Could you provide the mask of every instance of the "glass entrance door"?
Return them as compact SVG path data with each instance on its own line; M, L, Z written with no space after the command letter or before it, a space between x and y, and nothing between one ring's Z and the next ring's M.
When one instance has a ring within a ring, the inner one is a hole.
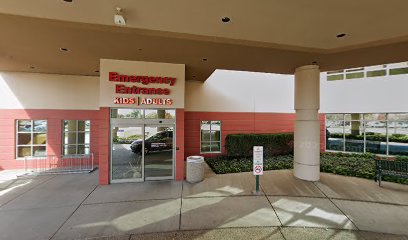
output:
M111 182L133 182L144 181L143 160L143 153L144 145L143 141L144 137L144 133L143 126L131 126L127 125L113 124L111 131L111 140L112 144L111 155Z
M144 160L145 176L146 180L152 180L173 179L174 177L174 126L158 125L145 125L145 132L144 155Z

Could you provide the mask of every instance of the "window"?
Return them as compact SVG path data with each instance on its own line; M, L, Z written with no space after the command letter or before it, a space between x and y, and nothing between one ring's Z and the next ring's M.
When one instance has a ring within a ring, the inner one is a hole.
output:
M389 75L397 75L404 74L408 74L408 67L404 67L406 68L400 68L390 69L389 71Z
M111 118L118 119L171 119L175 119L176 117L176 110L172 109L145 109L147 110L139 109L134 109L116 108L112 108L111 111Z
M141 119L143 115L143 110L137 109L123 109L117 108L119 109L111 109L111 118L118 118L135 119Z
M90 120L64 120L63 127L63 155L80 154L90 154Z
M363 114L353 113L351 114L326 114L326 150L353 152L359 152L392 155L408 155L408 113L392 113L388 114L382 113L371 113Z
M145 118L148 119L175 119L175 110L169 110L159 109L157 110L145 110Z
M201 153L217 153L221 152L221 121L201 121L201 136L200 140L201 144Z
M47 120L17 120L16 152L17 158L32 156L46 156L47 127Z
M400 62L402 63L397 63L386 65L381 65L369 66L360 68L348 69L344 70L328 71L326 76L327 81L332 81L348 79L357 79L367 77L367 78L389 76L405 74L408 74L408 67L406 66L408 62Z

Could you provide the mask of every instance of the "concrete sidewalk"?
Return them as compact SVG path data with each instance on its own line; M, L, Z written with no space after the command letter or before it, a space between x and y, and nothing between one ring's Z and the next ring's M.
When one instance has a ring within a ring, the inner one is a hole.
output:
M90 174L76 174L17 179L8 179L0 174L0 239L137 239L404 239L408 240L408 186L384 182L383 187L378 187L374 181L328 174L321 174L321 181L313 183L295 179L290 170L268 171L261 178L261 195L254 196L255 181L251 173L228 174L224 175L207 174L207 178L203 182L195 184L174 181L115 184L104 186L97 186L98 172Z

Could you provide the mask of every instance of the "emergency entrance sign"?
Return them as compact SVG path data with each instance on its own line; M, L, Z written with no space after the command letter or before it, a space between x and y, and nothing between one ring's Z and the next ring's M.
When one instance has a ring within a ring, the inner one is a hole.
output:
M253 175L263 175L263 146L254 146L253 149Z

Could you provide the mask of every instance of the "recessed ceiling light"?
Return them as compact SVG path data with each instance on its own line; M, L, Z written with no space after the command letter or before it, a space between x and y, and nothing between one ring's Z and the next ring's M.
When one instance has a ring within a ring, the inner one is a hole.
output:
M60 48L60 51L64 51L65 52L69 51L69 49L65 48Z
M223 16L222 20L221 18L222 22L226 23L230 22L230 18L225 16L224 18Z
M338 38L342 38L346 36L346 34L345 33L341 33L336 36Z
M202 58L202 61L207 61L209 59L205 58Z

